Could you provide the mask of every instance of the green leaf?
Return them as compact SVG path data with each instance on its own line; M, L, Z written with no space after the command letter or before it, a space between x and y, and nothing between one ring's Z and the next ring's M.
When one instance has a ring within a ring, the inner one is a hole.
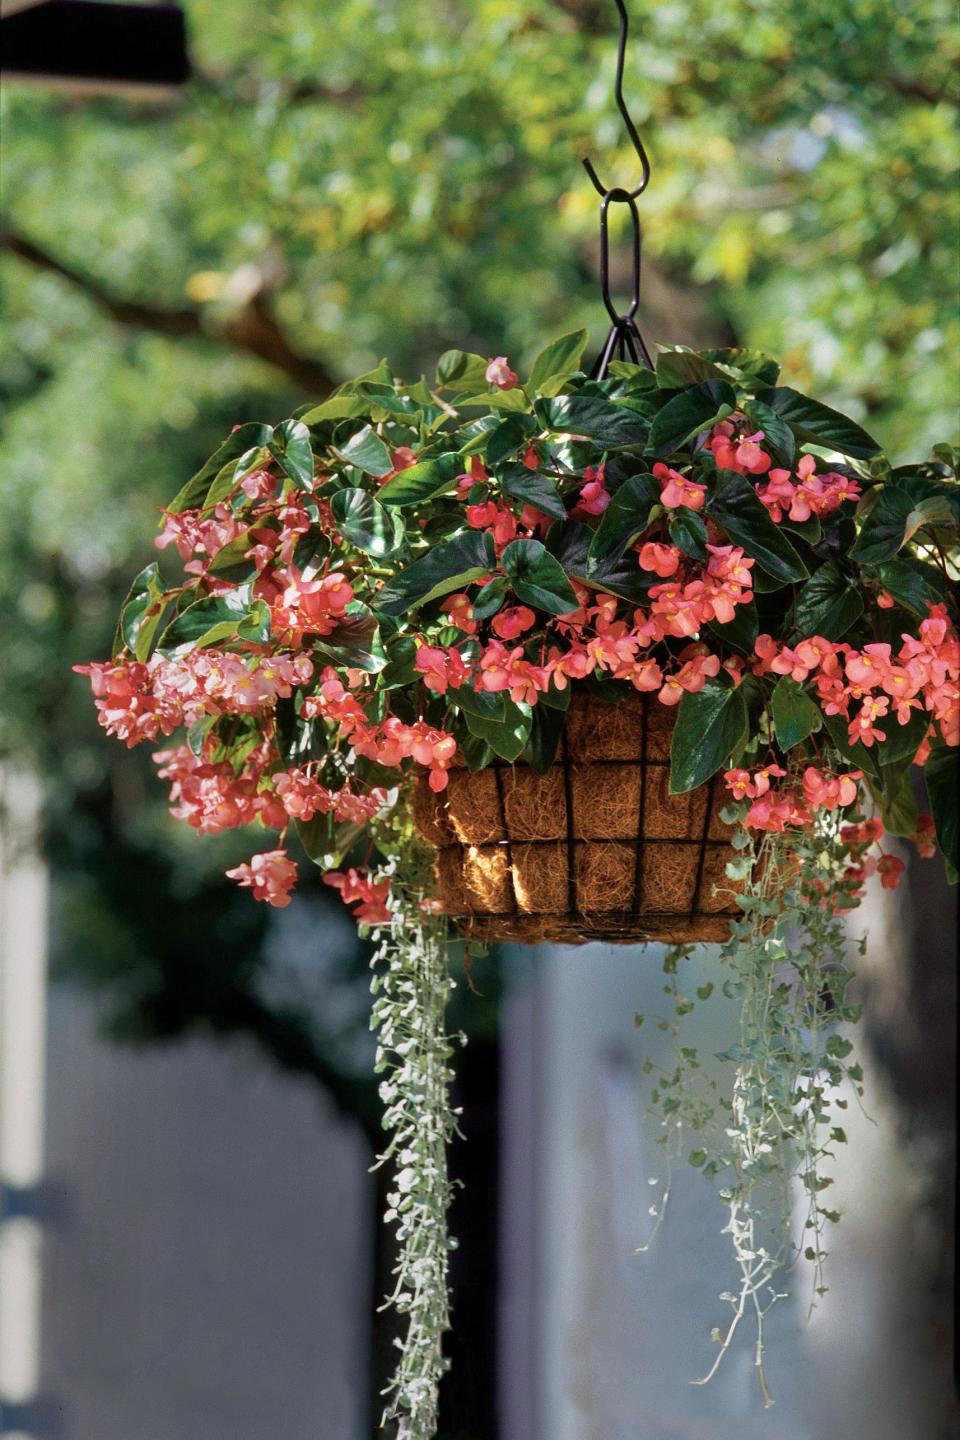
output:
M763 352L749 347L730 347L717 349L706 349L701 352L703 358L757 380L764 385L774 385L779 375L780 367L777 361Z
M436 382L438 386L450 389L473 389L486 383L486 371L489 361L483 357L473 353L452 349L443 353L438 362L436 372Z
M660 389L679 389L710 379L728 379L724 371L716 364L686 347L677 347L663 351L656 358L656 380Z
M603 514L590 542L586 558L586 576L601 576L620 559L629 544L646 529L650 522L652 508L659 504L661 485L650 473L629 477L617 490Z
M884 764L881 768L882 782L878 785L867 779L867 784L880 810L886 832L908 838L916 833L919 810L910 783L911 762L898 764Z
M202 504L212 481L226 465L236 460L250 450L268 445L273 432L271 426L255 423L248 423L238 427L198 471L185 484L166 508L170 513L179 513L185 510L196 508Z
M390 453L383 441L375 432L369 424L355 434L342 446L333 447L336 453L341 459L366 473L378 478L390 473L394 467Z
M532 723L530 707L521 707L504 697L503 702L504 719L486 718L475 712L464 710L467 726L471 734L487 743L496 755L513 762L521 755L527 743Z
M488 575L495 569L496 559L492 537L488 533L471 530L461 532L449 540L436 546L395 575L376 597L376 608L386 615L398 615L465 586Z
M203 510L210 510L233 493L243 478L254 470L270 463L272 459L270 451L262 447L255 447L245 452L236 462L228 463L220 470L211 483L205 494L202 505Z
M477 594L472 603L473 614L475 619L480 620L490 618L502 608L508 589L507 579L502 576L494 576Z
M467 684L454 691L448 692L449 697L465 715L472 715L482 720L500 724L505 723L507 717L506 704L508 697L505 692L490 692L476 689L471 685Z
M502 570L509 577L513 591L521 601L536 608L558 615L567 614L579 608L579 601L562 567L539 540L521 538L507 545L501 557Z
M758 400L750 400L745 402L742 408L754 426L764 432L764 445L784 467L792 470L796 458L797 446L795 434L791 428L775 410Z
M848 721L841 715L831 715L821 710L824 728L829 736L833 748L842 756L875 780L880 779L880 765L875 753L875 749L869 749L860 742L851 745L848 736Z
M911 557L905 557L881 563L877 568L877 577L882 587L899 604L919 618L925 618L928 612L928 606L942 601L944 597L944 583L941 575L935 568Z
M566 722L565 712L543 702L541 696L541 702L532 707L531 730L522 757L538 775L545 775L553 765Z
M796 627L801 637L821 636L832 641L839 640L864 611L862 594L853 577L844 573L836 561L831 560L818 568L798 593L796 615Z
M121 610L120 619L114 643L114 656L124 646L135 655L136 659L143 662L149 657L152 641L162 618L165 605L165 588L159 573L158 565L155 561L143 569L134 579Z
M240 622L251 615L253 582L251 581L224 594L199 600L188 606L176 616L160 637L158 648L166 652L182 646L197 647L236 637Z
M575 372L580 369L587 341L587 330L581 329L565 335L553 341L542 350L535 361L530 374L529 385L531 389L540 391L545 383L553 376Z
M740 689L717 679L708 679L698 693L685 692L680 702L671 745L671 770L669 788L671 794L685 793L704 783L723 766L745 741L748 731L748 714L746 700Z
M377 618L367 605L355 600L350 602L333 631L317 639L314 646L317 653L329 658L342 667L361 669L367 673L378 673L386 667L388 658L381 642Z
M668 525L670 541L688 557L699 560L706 559L706 546L708 535L706 527L698 513L686 507L681 507L670 515Z
M781 417L790 427L801 441L824 444L844 455L865 460L879 453L881 448L861 427L847 417L788 387L780 387L762 390L762 403Z
M850 555L862 565L876 565L894 557L906 541L907 522L914 507L913 497L909 490L889 483L869 491L870 507Z
M822 727L822 715L818 705L809 697L801 685L788 676L782 676L774 687L772 698L772 711L774 730L778 744L783 751L789 750Z
M525 447L537 428L533 415L516 413L510 414L490 432L485 449L485 459L488 466L493 467L516 452L521 446Z
M368 397L361 395L338 394L315 406L305 406L293 417L300 420L309 427L327 421L348 418L358 418L370 414L371 402Z
M397 514L388 510L370 493L360 488L351 488L336 492L331 498L330 503L340 533L347 542L368 554L383 557L394 553L403 542L404 534L402 522Z
M311 489L313 482L313 460L309 430L303 422L291 419L284 422L275 429L267 447L286 475L300 488Z
M501 479L502 490L509 496L531 505L553 518L562 520L566 519L566 510L562 499L555 485L548 476L521 465L515 467Z
M455 453L446 453L434 458L420 461L401 471L381 488L378 498L382 504L403 507L417 504L449 489L455 478L462 472L462 461L460 455Z
M415 664L418 647L415 638L409 635L396 635L385 646L387 662L380 674L378 686L381 690L405 687L413 682L417 675Z
M529 402L523 390L518 388L503 391L495 390L456 398L457 408L483 407L489 410L500 410L512 412L529 412Z
M733 620L724 624L714 621L708 622L708 629L724 646L728 646L744 656L751 656L759 631L759 620L756 602L752 600L749 604L736 604Z
M732 413L736 407L736 393L728 381L715 379L701 382L671 399L657 414L650 429L648 449L656 455L669 455L706 427Z
M918 749L929 726L930 714L922 708L911 712L909 720L905 725L901 725L894 711L876 721L877 728L881 730L887 738L881 742L877 742L877 758L882 767L906 759L912 760Z
M795 548L777 527L749 481L745 477L734 472L720 470L716 489L707 497L706 512L721 525L730 540L744 549L771 578L782 584L805 580L808 576L807 568Z
M611 448L642 445L646 439L647 429L645 422L632 410L614 403L599 395L565 395L535 401L535 412L544 428L559 433L585 436Z
M938 747L931 752L923 769L923 773L930 802L939 847L954 873L960 870L960 844L958 840L958 804L957 797L960 792L960 751L955 747Z

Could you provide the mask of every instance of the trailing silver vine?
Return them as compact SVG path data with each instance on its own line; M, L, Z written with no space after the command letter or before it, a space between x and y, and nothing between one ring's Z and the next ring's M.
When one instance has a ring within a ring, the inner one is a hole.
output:
M741 913L720 953L723 993L740 1004L736 1042L716 1058L733 1064L732 1084L726 1094L704 1071L696 1048L684 1044L684 1020L697 1003L682 985L681 966L693 946L672 946L665 958L666 991L674 1013L657 1023L675 1039L673 1065L657 1074L651 1100L661 1127L666 1169L660 1201L650 1209L659 1227L669 1192L672 1162L681 1154L719 1185L738 1273L737 1288L722 1295L733 1313L727 1326L711 1331L720 1350L699 1385L713 1378L745 1318L753 1324L755 1369L765 1403L773 1404L764 1373L764 1321L772 1306L785 1296L784 1277L801 1253L812 1265L812 1304L826 1292L824 1227L841 1216L823 1202L832 1180L823 1168L846 1137L837 1115L849 1102L836 1091L845 1079L853 1082L858 1099L862 1094L860 1066L846 1062L854 1047L836 1026L859 1019L861 1008L845 998L852 973L847 964L848 939L842 913L857 902L851 898L838 819L827 814L814 831L767 834L758 839L739 827L732 842L740 854L727 865L728 878L740 887L737 899ZM800 1182L807 1201L800 1236L791 1234L794 1181ZM711 982L697 987L696 999L707 1000L714 987ZM643 1067L648 1074L657 1069L648 1058ZM731 807L730 821L743 817Z
M422 907L424 888L418 875L394 859L381 873L392 877L392 923L375 931L377 945L372 958L372 1027L378 1032L376 1071L384 1076L378 1089L384 1105L383 1126L392 1133L376 1165L392 1163L396 1169L384 1221L396 1224L399 1252L394 1271L396 1285L382 1307L392 1306L409 1318L397 1368L384 1394L388 1397L382 1423L396 1420L398 1440L432 1440L436 1430L439 1381L449 1365L442 1352L443 1337L450 1324L448 1256L455 1243L448 1234L447 1215L452 1196L445 1149L456 1130L456 1114L450 1106L453 1042L446 1029L446 1005L455 984L448 973L446 921Z

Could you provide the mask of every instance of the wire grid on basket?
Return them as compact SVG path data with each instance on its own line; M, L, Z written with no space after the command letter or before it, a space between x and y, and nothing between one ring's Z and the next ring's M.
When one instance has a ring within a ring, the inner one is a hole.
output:
M632 942L653 939L681 942L725 939L736 904L723 869L730 856L730 829L718 818L724 797L716 779L690 794L669 796L670 740L675 714L650 697L635 694L615 705L583 693L574 696L555 765L542 778L525 765L496 761L477 773L451 768L447 790L438 795L420 786L414 810L421 832L437 847L437 897L464 934L487 939Z

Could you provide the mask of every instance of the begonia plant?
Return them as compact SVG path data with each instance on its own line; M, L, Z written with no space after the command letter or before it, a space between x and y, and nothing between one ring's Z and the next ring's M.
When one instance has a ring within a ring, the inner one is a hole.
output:
M418 777L439 793L452 764L481 769L496 759L550 768L576 687L614 703L638 690L675 709L670 791L695 790L720 771L736 828L730 880L741 883L731 956L766 956L766 1015L777 993L776 964L793 957L798 1070L817 1089L795 1134L783 1114L797 1115L796 1085L772 1113L769 1107L770 1047L734 1064L743 1147L698 1161L713 1173L740 1166L759 1136L796 1138L810 1118L822 1121L827 1083L843 1078L842 1047L810 1051L809 1020L821 1003L823 955L841 978L841 938L835 922L855 904L870 873L894 887L904 862L882 843L887 835L912 839L922 857L939 849L954 880L957 870L957 529L960 518L955 452L939 446L928 461L894 467L858 423L780 383L770 357L743 348L699 352L662 346L654 369L613 362L604 380L581 369L586 334L578 331L546 346L523 384L505 358L446 352L432 382L400 383L385 363L278 425L242 423L165 509L157 546L178 553L183 573L174 579L156 561L140 572L122 609L113 659L77 668L89 674L102 724L132 747L144 741L163 744L155 756L173 811L201 834L252 826L254 854L229 873L274 907L289 904L296 877L292 840L320 865L361 924L415 947L429 981L431 1024L409 1032L409 1009L419 991L386 981L378 999L385 1084L400 1147L396 1214L405 1226L399 1304L411 1311L411 1346L393 1400L406 1434L429 1435L442 1363L439 1338L446 1320L445 1235L416 1198L435 1191L449 1122L420 1138L402 1097L416 1087L417 1055L447 1064L438 940L444 921L431 912L429 849L413 834L409 800ZM738 1252L754 1307L779 1262L753 1235L755 1211L740 1185ZM777 917L807 915L807 939L786 947ZM691 1091L664 1113L697 1121ZM805 1130L815 1203L818 1148ZM753 966L744 1014L758 1003ZM843 1019L842 978L830 1002Z

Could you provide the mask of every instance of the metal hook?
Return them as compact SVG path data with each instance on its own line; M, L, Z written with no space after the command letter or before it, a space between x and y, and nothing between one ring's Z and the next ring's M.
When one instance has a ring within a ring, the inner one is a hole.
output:
M582 162L598 194L603 197L616 192L616 198L635 200L646 188L650 178L651 168L644 147L624 101L622 87L628 31L628 18L624 0L615 0L620 16L620 23L615 88L615 96L618 108L641 164L642 176L640 184L631 191L624 191L619 187L607 187L602 184L589 158L584 158Z
M619 186L604 187L590 160L585 158L583 164L602 200L600 222L600 273L602 297L612 323L603 347L591 372L592 379L604 379L612 358L627 359L653 370L653 363L634 319L639 306L641 263L641 229L635 201L648 185L651 169L645 150L624 102L622 86L628 28L628 19L624 0L616 0L620 21L615 93L619 110L641 163L642 175L640 184L631 192ZM629 307L621 314L610 296L608 214L610 203L624 203L630 211L632 248L631 297Z

